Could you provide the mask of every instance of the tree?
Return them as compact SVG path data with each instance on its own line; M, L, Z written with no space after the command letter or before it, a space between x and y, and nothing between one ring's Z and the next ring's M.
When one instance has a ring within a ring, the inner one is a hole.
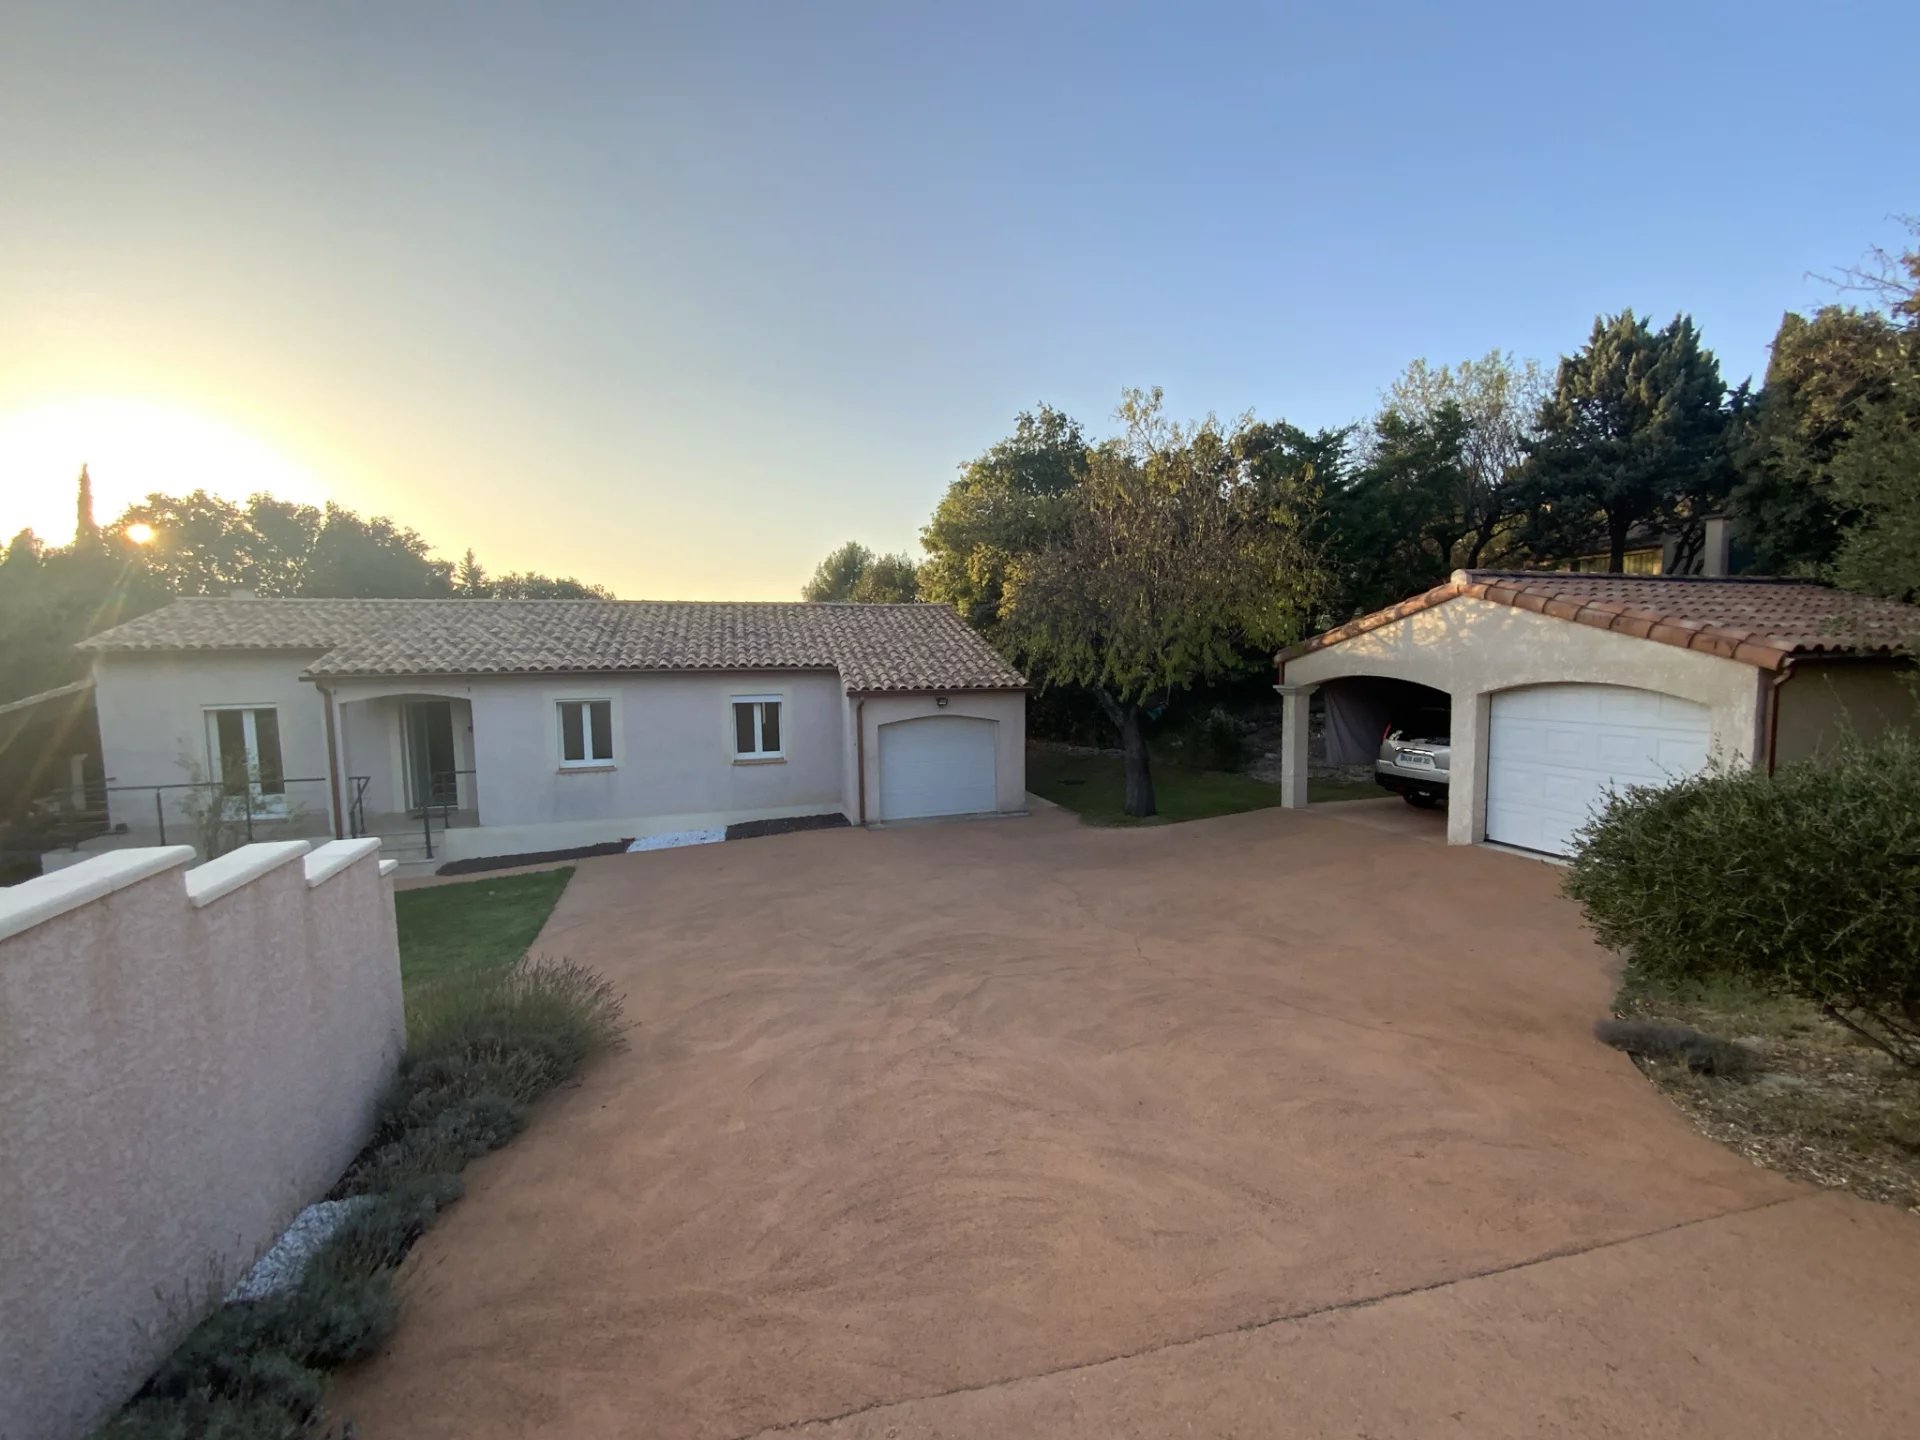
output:
M1898 256L1875 249L1869 263L1843 272L1836 285L1871 297L1882 309L1825 306L1810 320L1789 313L1776 336L1764 391L1743 429L1739 454L1743 477L1735 496L1747 542L1760 568L1837 579L1842 585L1899 599L1920 594L1920 469L1920 243ZM1920 222L1909 219L1908 228L1920 241Z
M918 600L918 567L911 557L902 552L875 556L855 585L849 599L861 603L909 603Z
M463 598L483 598L491 594L490 584L483 568L478 561L473 549L469 547L456 567L453 580L453 588L456 595Z
M1834 577L1845 588L1907 602L1920 601L1920 374L1908 374L1888 396L1864 410L1845 444L1836 452L1831 465L1833 494L1841 507L1854 518L1841 535L1835 555Z
M492 598L523 600L591 599L610 600L616 598L610 589L569 577L554 577L534 572L509 572L490 582L488 592Z
M1531 507L1527 540L1536 554L1555 559L1602 542L1612 573L1622 571L1629 537L1639 528L1697 526L1724 502L1733 477L1725 443L1730 411L1716 358L1702 346L1692 320L1682 315L1657 332L1630 310L1597 319L1586 347L1560 362L1553 391L1541 405L1534 437L1526 442L1525 497Z
M928 557L919 569L918 586L922 599L953 605L972 627L991 634L1001 614L1008 570L1020 558L1035 554L1062 536L1071 507L1068 497L1078 488L1087 471L1087 441L1079 423L1045 404L1016 418L1014 433L965 466L949 487L920 536Z
M329 502L309 553L300 594L319 597L363 597L430 598L452 594L452 563L431 559L428 543L418 533L382 517L366 518Z
M1457 411L1459 432L1458 455L1450 463L1457 467L1455 509L1463 536L1451 558L1454 567L1478 567L1501 542L1522 508L1518 484L1533 426L1547 392L1546 378L1538 361L1515 362L1511 355L1495 349L1480 359L1435 367L1417 358L1386 390L1384 410L1431 431L1442 426L1443 411Z
M849 541L827 555L802 590L802 599L810 602L905 603L918 599L918 568L910 556L900 553L877 555L859 542Z
M21 698L86 676L88 660L72 647L82 637L163 604L167 594L146 573L129 543L48 548L29 529L15 536L0 562L0 702Z
M1476 509L1471 497L1479 485L1466 451L1469 422L1458 406L1448 401L1431 415L1415 416L1390 407L1374 420L1366 447L1367 461L1326 500L1333 570L1338 588L1340 618L1375 610L1438 583L1483 548L1481 536L1485 511Z
M817 567L813 576L802 589L802 600L815 602L851 600L855 588L874 560L873 552L859 542L850 540L829 554Z
M1808 319L1792 312L1784 316L1773 343L1763 391L1736 436L1736 459L1741 474L1730 503L1742 520L1742 536L1757 569L1764 573L1819 576L1830 570L1847 526L1858 518L1834 492L1833 463L1867 410L1886 400L1908 360L1909 340L1886 314L1828 305Z
M1086 686L1120 736L1125 757L1127 815L1156 813L1144 726L1146 708L1153 698L1231 673L1294 636L1317 595L1319 571L1305 533L1309 517L1291 505L1273 501L1235 453L1234 439L1211 418L1189 428L1167 422L1158 392L1127 391L1118 413L1126 433L1087 454L1081 481L1057 496L1061 512L1045 545L1006 564L998 631L1012 652L1049 681Z
M100 531L95 517L90 474L87 466L83 463L78 476L76 504L76 528L73 544L75 549L93 549L99 546L101 538Z

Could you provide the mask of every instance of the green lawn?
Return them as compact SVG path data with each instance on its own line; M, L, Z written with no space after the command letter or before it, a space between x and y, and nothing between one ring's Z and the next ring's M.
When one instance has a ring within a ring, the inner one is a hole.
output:
M491 878L483 876L463 883L398 892L395 897L403 983L408 990L470 970L511 964L528 950L573 874L571 866L552 870Z
M1027 756L1027 787L1031 792L1077 812L1091 824L1140 824L1171 823L1272 807L1280 803L1280 787L1239 774L1186 769L1155 755L1151 765L1159 814L1143 822L1123 815L1124 784L1121 759L1112 756L1067 754L1049 747L1032 747ZM1385 792L1372 785L1314 781L1309 788L1309 800L1316 803L1377 797Z

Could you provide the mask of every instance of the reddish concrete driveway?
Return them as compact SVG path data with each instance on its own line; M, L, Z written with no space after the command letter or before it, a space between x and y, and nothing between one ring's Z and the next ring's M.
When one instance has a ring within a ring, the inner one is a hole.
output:
M469 1192L408 1262L405 1319L391 1351L349 1378L335 1400L372 1440L531 1436L1161 1436L1906 1435L1920 1411L1920 1221L1786 1182L1699 1138L1624 1060L1587 1037L1612 988L1607 959L1586 941L1550 867L1508 855L1452 850L1336 816L1265 813L1145 831L1084 830L1059 812L1023 821L800 835L584 863L540 947L615 976L638 1023L631 1046L545 1110L525 1138L471 1170Z

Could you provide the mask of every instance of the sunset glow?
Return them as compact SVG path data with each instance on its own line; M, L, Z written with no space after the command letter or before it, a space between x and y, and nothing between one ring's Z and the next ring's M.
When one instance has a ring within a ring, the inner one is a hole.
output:
M210 413L138 399L96 396L58 400L0 415L0 489L14 499L7 507L10 532L29 525L48 543L66 543L74 534L74 480L83 461L92 476L96 520L110 525L128 505L155 491L181 495L200 488L234 501L265 490L283 499L318 504L329 498L328 486L257 434ZM125 533L137 545L153 539L151 527L132 526Z

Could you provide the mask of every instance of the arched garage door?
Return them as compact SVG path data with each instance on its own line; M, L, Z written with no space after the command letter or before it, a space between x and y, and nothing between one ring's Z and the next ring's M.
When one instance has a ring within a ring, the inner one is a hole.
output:
M1486 839L1556 855L1570 853L1573 836L1611 788L1662 783L1697 772L1708 762L1710 712L1702 705L1649 691L1605 685L1564 684L1528 687L1491 696L1487 778Z
M880 817L885 820L990 812L996 810L996 721L960 716L932 716L882 725L880 729Z

